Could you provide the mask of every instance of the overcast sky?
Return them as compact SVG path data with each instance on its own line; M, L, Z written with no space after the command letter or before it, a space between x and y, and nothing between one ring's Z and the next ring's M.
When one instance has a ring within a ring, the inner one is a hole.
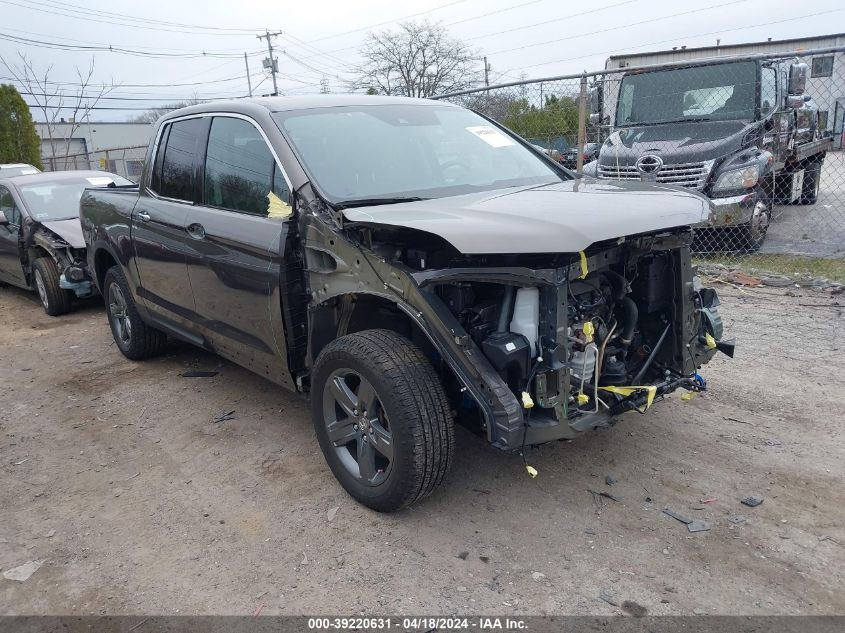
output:
M557 75L602 68L608 55L670 48L683 45L690 47L743 42L819 35L845 31L845 4L840 0L599 0L567 4L556 0L313 0L302 2L283 2L267 0L209 1L200 3L151 0L142 3L95 0L0 0L0 54L9 64L18 62L18 52L27 54L41 72L52 64L51 81L77 83L76 66L87 67L93 53L47 48L52 44L120 48L141 52L144 56L105 51L93 52L97 81L120 84L100 107L143 109L158 99L166 102L192 97L202 98L246 95L247 85L243 53L247 52L255 94L269 93L273 87L260 63L266 55L266 41L255 38L259 29L284 32L274 40L279 62L280 90L287 94L318 92L323 81L334 91L346 91L343 82L356 62L356 51L369 30L383 30L401 20L426 18L443 23L452 35L486 55L493 69L490 83ZM125 120L138 112L116 109L96 111L92 120ZM0 82L11 76L0 63Z

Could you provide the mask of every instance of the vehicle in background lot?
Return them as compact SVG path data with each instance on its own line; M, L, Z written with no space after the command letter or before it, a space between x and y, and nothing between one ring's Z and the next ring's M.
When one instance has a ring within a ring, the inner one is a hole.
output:
M79 222L79 201L85 187L97 187L131 185L130 181L111 173L96 171L62 171L43 173L37 172L33 174L0 178L0 281L26 289L36 290L47 314L55 316L69 312L73 296L84 298L94 294L94 287L87 272L84 242Z
M583 166L592 161L597 159L601 145L598 143L585 143L582 153L583 159ZM561 163L566 167L573 170L577 168L578 152L578 147L571 147L562 154Z
M538 156L527 142L480 115L452 104L408 98L323 95L230 101L194 106L169 113L157 122L140 187L87 190L81 199L81 220L91 271L106 300L108 321L118 348L133 361L162 353L169 335L203 347L290 389L310 394L315 430L326 460L343 487L360 502L379 511L394 511L426 496L442 483L454 455L453 417L499 449L512 451L613 425L624 411L644 412L660 397L680 388L698 392L707 386L697 371L720 349L732 355L733 345L723 340L716 293L699 285L690 263L691 226L707 218L709 203L699 194L641 183L614 183L575 179L571 172Z
M556 162L561 163L562 161L562 156L560 152L556 149L552 148L548 148L532 143L531 142L532 147L539 152L544 154Z
M735 250L756 251L763 244L770 221L773 205L789 203L815 204L818 193L823 162L833 140L819 136L817 109L809 95L804 95L808 66L785 59L760 61L719 60L627 72L623 77L615 103L614 130L602 145L599 159L585 172L603 179L648 181L678 185L702 192L713 201L714 210L710 225L718 229L699 231L701 250ZM592 97L593 121L601 119L603 96L601 88L595 88Z
M21 175L29 175L39 173L42 171L34 166L27 164L0 164L0 178L4 178Z

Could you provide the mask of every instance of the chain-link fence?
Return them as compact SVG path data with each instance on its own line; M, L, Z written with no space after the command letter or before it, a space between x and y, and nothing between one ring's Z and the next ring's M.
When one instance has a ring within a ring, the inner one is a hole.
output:
M43 144L44 153L42 160L44 171L76 170L101 170L117 174L136 182L140 179L147 147L146 145L140 146L119 147L86 152L69 153L65 150L63 142L56 142L56 152L51 151L48 143Z
M680 61L636 68L610 68L595 72L499 85L439 97L475 109L512 129L569 168L600 179L612 188L620 181L644 181L687 188L704 194L713 203L710 223L697 227L694 248L701 262L788 275L811 275L845 281L845 162L843 158L843 120L845 116L845 46L771 55L751 55Z

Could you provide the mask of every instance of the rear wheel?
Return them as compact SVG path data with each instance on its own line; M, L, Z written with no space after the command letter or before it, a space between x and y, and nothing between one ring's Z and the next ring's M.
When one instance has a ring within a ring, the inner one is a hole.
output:
M70 292L60 287L60 276L55 262L50 257L42 257L35 260L33 267L34 284L42 305L46 313L51 316L58 316L69 312L71 308L71 297Z
M106 272L103 285L104 295L109 322L115 342L122 353L131 360L140 360L162 354L166 345L166 334L144 323L140 316L123 273L118 266L114 266Z
M334 475L350 495L361 503L377 511L390 512L406 507L430 494L442 483L451 464L454 442L454 430L449 405L441 382L421 350L408 340L389 330L369 330L336 339L322 351L315 365L311 393L313 420L320 446Z

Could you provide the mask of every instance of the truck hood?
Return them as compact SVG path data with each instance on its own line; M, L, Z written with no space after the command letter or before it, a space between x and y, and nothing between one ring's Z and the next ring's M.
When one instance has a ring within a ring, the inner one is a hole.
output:
M583 178L531 188L507 189L406 203L346 209L342 213L351 222L402 227L423 231L441 236L463 254L489 254L574 253L600 241L700 223L709 219L709 202L703 196L675 187L650 183L605 181Z
M72 219L53 221L46 221L40 222L41 225L58 236L74 248L85 248L85 243L79 218L72 218Z
M618 130L609 136L601 148L599 161L601 165L633 165L640 156L652 154L660 156L666 165L700 162L717 159L740 150L746 134L754 128L757 124L740 121L702 121L698 122L676 123L629 127Z

